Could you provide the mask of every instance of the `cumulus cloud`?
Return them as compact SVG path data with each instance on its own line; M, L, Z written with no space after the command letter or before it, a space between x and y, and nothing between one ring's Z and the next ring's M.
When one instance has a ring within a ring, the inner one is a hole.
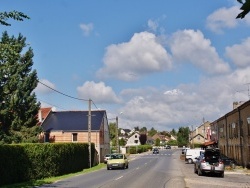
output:
M223 29L226 28L234 28L237 26L238 20L235 19L235 18L239 11L239 7L237 6L232 6L234 7L226 8L224 7L217 10L207 17L206 24L209 29L214 32L219 33L223 33Z
M107 47L106 52L104 58L104 67L97 72L97 76L100 78L104 78L113 77L122 80L126 81L130 81L138 79L139 77L143 75L162 71L171 69L171 58L170 56L161 44L157 41L157 37L153 34L148 32L140 32L142 33L137 33L133 36L129 42L115 45L114 44Z
M37 94L48 94L53 92L53 89L57 89L56 88L55 84L54 84L48 80L44 79L41 79L36 88L35 91Z
M90 23L86 24L80 24L80 27L83 32L84 36L89 36L92 31L93 31L94 27L93 23Z
M81 86L77 87L77 90L79 98L87 99L91 98L95 103L102 103L100 104L107 103L119 103L120 101L111 87L105 85L105 83L103 82L96 83L92 81L87 81Z
M227 47L226 49L226 53L227 57L229 57L233 62L233 63L239 67L245 68L244 67L250 66L250 37L249 37L240 44L236 44L230 47Z
M215 49L211 44L210 40L205 38L202 32L198 30L199 31L189 30L182 30L184 31L179 31L173 34L170 44L171 51L174 58L180 62L186 62L191 63L195 65L203 70L209 74L221 74L228 73L230 70L228 63L224 62L219 56Z

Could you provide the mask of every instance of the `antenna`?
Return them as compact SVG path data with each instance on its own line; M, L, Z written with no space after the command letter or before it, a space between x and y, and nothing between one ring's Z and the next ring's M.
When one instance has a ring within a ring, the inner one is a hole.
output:
M250 98L250 88L249 87L250 83L246 83L245 85L247 85L248 89L247 88L248 94L249 100Z

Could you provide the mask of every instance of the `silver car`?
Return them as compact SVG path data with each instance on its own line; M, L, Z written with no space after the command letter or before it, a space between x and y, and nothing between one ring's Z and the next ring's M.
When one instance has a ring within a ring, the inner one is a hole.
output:
M221 176L219 177L224 177L224 173L225 167L223 160L221 158L219 149L206 149L204 153L202 153L197 159L196 157L196 161L194 164L194 172L198 174L199 176L203 175L207 173L217 174Z

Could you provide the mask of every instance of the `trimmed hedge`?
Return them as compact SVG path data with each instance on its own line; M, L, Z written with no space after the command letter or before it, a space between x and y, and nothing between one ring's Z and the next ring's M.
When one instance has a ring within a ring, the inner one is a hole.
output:
M38 179L42 179L48 177L52 177L81 171L85 168L88 168L89 156L88 148L88 144L80 143L58 143L52 144L46 143L48 144L27 144L5 145L0 145L0 186L3 185L23 182L26 181ZM92 159L92 163L93 161L95 153L95 148L93 143L92 145Z
M141 153L145 152L149 150L152 150L152 146L150 145L139 145L137 146L131 146L127 148L127 153L134 154Z

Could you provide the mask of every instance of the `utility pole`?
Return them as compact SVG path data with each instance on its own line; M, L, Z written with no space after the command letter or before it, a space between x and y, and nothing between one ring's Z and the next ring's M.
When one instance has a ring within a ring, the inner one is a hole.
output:
M89 157L89 168L91 168L91 99L89 99L89 104L88 119L88 143Z
M116 116L116 150L118 154L119 152L119 143L118 130L118 116Z

